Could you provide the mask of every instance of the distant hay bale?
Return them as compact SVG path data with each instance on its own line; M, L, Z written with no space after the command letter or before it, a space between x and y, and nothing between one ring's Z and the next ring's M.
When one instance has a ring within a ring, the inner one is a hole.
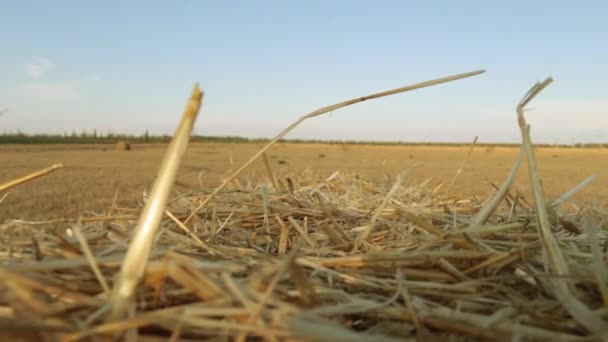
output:
M115 150L122 151L130 151L131 149L131 144L128 142L122 141L118 141L115 146Z

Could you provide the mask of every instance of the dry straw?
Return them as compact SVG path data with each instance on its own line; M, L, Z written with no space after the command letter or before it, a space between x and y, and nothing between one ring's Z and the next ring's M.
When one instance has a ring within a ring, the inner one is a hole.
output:
M218 188L203 200L195 210L186 218L186 223L192 219L210 200L220 192L244 170L248 167L258 158L263 154L273 145L306 120L318 116L358 103L365 101L423 88L474 76L484 73L484 70L470 72L451 76L419 83L378 93L356 98L325 107L321 108L301 117L281 132L266 145L226 179Z
M294 173L273 170L267 162L265 180L227 183L219 190L181 195L182 201L166 201L195 115L185 115L163 164L161 172L139 220L116 209L114 216L94 215L81 218L79 223L59 220L42 222L8 221L0 226L0 328L7 337L71 341L134 338L149 341L239 340L298 341L373 341L434 340L519 340L592 341L605 339L608 291L604 248L608 242L606 214L579 203L577 212L560 205L589 181L576 185L556 202L544 203L529 131L523 113L526 106L549 82L537 84L517 107L523 145L508 177L495 194L484 202L445 194L427 183L415 184L404 174L392 183L365 180L341 171L324 178L311 172ZM524 156L528 162L534 200L511 196L510 189ZM197 113L201 95L197 87L187 113ZM227 179L236 179L238 172L229 174Z
M570 273L568 264L552 230L542 190L536 162L528 127L524 115L525 106L554 80L549 78L544 81L533 86L517 106L518 122L523 140L523 147L527 158L530 182L536 207L536 217L541 241L543 245L543 250L547 271L559 276L568 276ZM582 325L598 336L608 337L608 325L601 316L593 312L573 294L574 284L569 278L557 277L547 283L551 285L548 289L555 297L560 299L565 309Z
M60 163L51 166L47 168L34 172L30 174L14 180L5 183L0 185L0 192L5 191L22 184L35 179L49 174L64 166Z
M203 94L197 84L194 88L180 123L168 148L159 171L159 175L152 188L151 194L145 206L135 229L133 238L130 244L112 295L111 303L112 309L110 319L116 319L121 317L125 314L134 294L135 289L144 273L149 254L152 248L155 236L165 209L172 186L175 180L181 159L186 150L191 131L201 106Z

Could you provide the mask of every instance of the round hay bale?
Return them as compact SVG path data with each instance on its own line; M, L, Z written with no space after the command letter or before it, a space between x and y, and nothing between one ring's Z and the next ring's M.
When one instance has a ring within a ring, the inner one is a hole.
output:
M116 150L123 151L130 151L131 149L131 144L128 142L122 141L120 141L116 143L115 148Z

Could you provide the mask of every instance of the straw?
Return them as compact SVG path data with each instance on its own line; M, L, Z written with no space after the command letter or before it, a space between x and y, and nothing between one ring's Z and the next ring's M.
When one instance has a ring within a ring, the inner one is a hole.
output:
M198 84L196 84L181 121L170 144L160 167L159 176L154 184L149 198L145 206L135 229L133 239L130 244L113 292L111 300L112 308L109 319L113 320L122 318L131 302L136 287L143 275L156 233L167 202L170 191L175 180L180 161L187 147L189 137L201 105L203 94L200 90Z
M595 175L591 175L583 181L577 185L567 192L560 196L549 204L548 207L550 208L555 207L561 204L565 201L566 201L575 194L581 190L597 178L596 177Z
M524 115L525 106L553 81L550 77L546 80L533 86L517 106L518 121L522 136L524 149L527 159L530 182L536 207L536 216L539 232L543 246L543 250L546 262L550 271L558 275L569 275L569 268L561 249L552 231L542 191L534 153L528 127ZM573 317L581 324L599 337L608 337L608 324L599 316L590 311L588 307L572 294L572 283L566 278L556 278L551 281L551 290Z
M0 185L0 192L5 191L22 184L35 179L49 174L64 166L60 162L44 169L39 170L27 175Z
M471 228L482 224L486 223L489 217L500 204L507 194L513 183L519 170L523 157L524 151L523 146L520 148L518 156L514 164L511 169L509 174L506 180L501 187L494 196L479 212L473 219L470 226Z
M325 107L319 109L301 117L281 132L259 151L254 155L238 169L234 172L218 187L200 203L188 217L184 222L187 223L215 196L220 192L245 169L260 156L265 153L268 149L307 119L322 115L360 102L423 88L474 76L484 73L485 69L441 78L382 92L353 99Z
M100 284L104 291L105 296L109 297L110 293L110 289L105 278L101 272L93 254L87 242L87 241L80 228L80 223L77 223L72 229L78 240L84 253L87 260Z

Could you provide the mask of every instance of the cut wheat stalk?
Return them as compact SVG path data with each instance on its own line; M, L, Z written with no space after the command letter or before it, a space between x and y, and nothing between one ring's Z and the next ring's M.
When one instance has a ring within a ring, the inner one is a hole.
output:
M575 194L581 190L596 179L596 175L591 175L573 188L557 198L550 203L549 203L548 207L551 208L555 207L561 204L565 201L566 201Z
M77 223L72 229L78 240L81 246L83 252L90 266L104 291L105 298L109 298L110 294L110 288L98 265L85 237L80 228L80 223Z
M172 186L175 180L181 159L186 150L193 126L201 106L203 95L198 84L196 84L174 136L166 152L159 170L158 178L154 183L150 196L146 203L135 229L133 237L114 286L110 302L112 306L108 319L115 320L123 318L132 300L135 289L142 277L148 260L160 221L164 213Z
M27 175L0 185L0 192L5 191L22 184L35 179L49 174L64 166L60 162L44 169L39 170Z
M376 210L369 224L365 228L359 235L355 243L354 250L358 250L361 245L370 235L374 229L376 222L379 218L380 214L387 205L392 197L399 188L403 180L403 176L399 175L379 206Z
M506 196L514 181L521 165L521 162L523 158L524 150L521 145L518 156L514 164L511 169L509 174L507 178L496 194L494 196L479 212L473 219L470 225L470 229L483 224L486 223L489 217L500 204L504 198Z
M517 107L518 122L521 132L525 154L527 158L530 183L536 207L536 215L539 233L543 245L543 249L547 264L549 268L547 271L563 276L569 275L569 268L561 249L552 231L543 195L532 143L529 132L529 127L526 122L524 115L525 106L552 82L552 78L547 78L546 80L533 86L520 102ZM594 313L572 293L572 283L566 278L553 278L550 283L552 292L562 303L571 316L590 331L604 340L608 339L608 324L598 315Z

